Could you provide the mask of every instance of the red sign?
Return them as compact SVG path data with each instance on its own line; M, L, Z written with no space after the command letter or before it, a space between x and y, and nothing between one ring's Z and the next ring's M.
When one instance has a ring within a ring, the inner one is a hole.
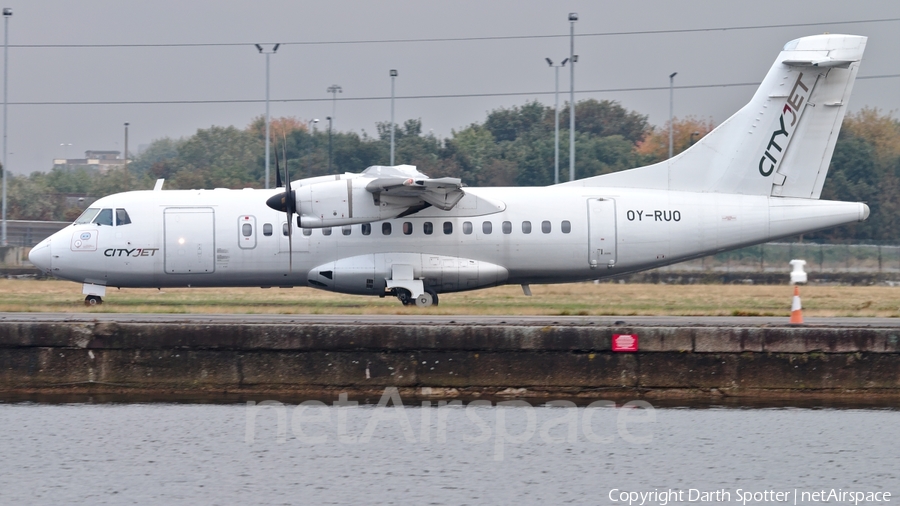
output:
M634 334L613 334L612 339L612 351L617 352L638 352L638 335Z

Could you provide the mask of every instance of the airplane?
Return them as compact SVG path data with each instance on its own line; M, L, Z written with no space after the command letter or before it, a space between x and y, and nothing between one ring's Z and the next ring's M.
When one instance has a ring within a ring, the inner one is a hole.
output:
M411 165L373 166L361 172L289 180L288 173L275 189L162 190L163 179L151 190L120 193L98 199L72 224L33 247L28 259L48 275L81 283L86 305L100 304L108 287L312 287L351 295L396 296L402 304L427 307L438 303L439 294L517 283L530 296L530 284L576 282L617 276L867 219L870 209L863 203L819 200L867 38L862 36L827 34L800 38L787 43L748 104L684 152L654 165L542 187L466 187L456 178L430 178Z

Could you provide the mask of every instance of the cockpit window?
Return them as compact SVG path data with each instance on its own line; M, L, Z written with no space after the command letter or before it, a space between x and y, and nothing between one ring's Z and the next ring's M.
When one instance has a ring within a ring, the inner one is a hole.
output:
M94 218L100 210L99 208L88 208L76 219L75 224L84 224L91 223Z
M93 220L93 224L112 226L113 222L113 214L112 209L102 209Z
M131 223L130 217L125 209L116 209L116 226L126 225Z

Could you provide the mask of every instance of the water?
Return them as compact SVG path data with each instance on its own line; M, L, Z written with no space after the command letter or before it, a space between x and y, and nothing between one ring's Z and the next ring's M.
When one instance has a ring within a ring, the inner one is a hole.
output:
M0 504L371 504L612 504L623 493L680 490L687 501L690 489L729 492L731 504L741 504L737 492L840 490L844 491L892 493L891 502L897 502L900 489L900 411L871 409L602 408L566 407L404 407L304 407L300 413L295 405L266 406L190 404L0 404ZM284 416L283 434L278 429L278 413ZM374 421L369 441L365 441L366 427ZM325 443L313 444L312 438L325 436ZM664 504L658 499L644 504Z

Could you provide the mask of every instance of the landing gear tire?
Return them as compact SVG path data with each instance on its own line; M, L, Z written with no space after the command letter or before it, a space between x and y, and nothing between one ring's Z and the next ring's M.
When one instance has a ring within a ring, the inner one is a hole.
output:
M439 305L439 299L438 295L436 291L430 288L426 288L426 292L431 295L432 299L432 303L435 307Z
M418 307L423 308L431 306L433 302L433 296L429 293L423 293L417 297L415 303Z
M91 295L86 296L86 297L84 302L86 306L95 306L99 305L103 303L101 296Z
M400 288L396 290L395 296L398 298L403 305L409 305L413 304L413 300L409 291L405 289Z

